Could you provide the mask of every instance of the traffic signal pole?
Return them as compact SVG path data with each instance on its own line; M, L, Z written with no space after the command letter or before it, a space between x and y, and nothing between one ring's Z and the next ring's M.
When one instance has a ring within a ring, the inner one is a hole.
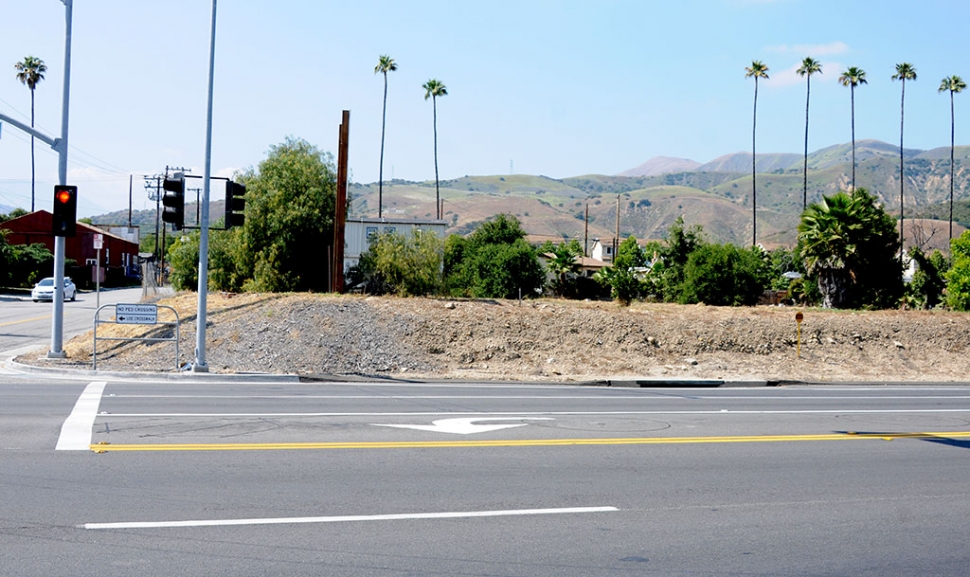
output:
M67 161L68 137L70 80L72 24L73 0L59 0L65 5L65 52L62 109L62 129L60 138L53 138L4 114L0 114L0 121L6 122L33 136L52 147L59 154L58 169L58 184L67 185ZM65 237L55 235L54 260L54 274L55 284L54 289L51 337L51 346L47 356L51 358L63 358L67 356L63 349L63 294L65 255L66 242Z
M195 358L191 368L192 372L208 372L205 345L207 316L206 312L208 283L209 208L211 165L211 152L212 128L214 71L217 0L212 0L211 30L209 64L207 117L203 189L201 205L200 236L200 258L199 262L197 328Z
M59 153L58 171L59 185L67 185L67 165L69 110L71 54L73 0L61 0L65 7L65 46L61 136L59 140L55 145ZM65 236L55 236L54 267L54 286L52 325L51 334L51 348L47 354L48 358L65 358L66 354L63 350L63 315L64 277L66 240Z

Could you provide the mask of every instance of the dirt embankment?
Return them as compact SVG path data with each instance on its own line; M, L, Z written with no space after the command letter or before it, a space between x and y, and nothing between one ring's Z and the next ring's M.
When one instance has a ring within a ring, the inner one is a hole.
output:
M737 308L648 304L621 307L609 302L470 300L312 295L215 295L208 298L207 360L211 372L261 372L333 375L352 374L404 378L443 378L580 381L614 378L651 377L821 381L862 380L905 381L970 381L970 317L960 312L886 311L869 312L805 310L799 346L795 309L772 307ZM104 370L173 371L175 347L170 343L124 343L99 341L98 368ZM184 294L159 302L176 307L182 317L180 346L183 364L192 360L195 343L195 294ZM58 364L91 367L92 339L89 333L64 345L69 357ZM136 325L102 325L98 335L164 332L167 328ZM39 353L21 356L20 362L51 364Z

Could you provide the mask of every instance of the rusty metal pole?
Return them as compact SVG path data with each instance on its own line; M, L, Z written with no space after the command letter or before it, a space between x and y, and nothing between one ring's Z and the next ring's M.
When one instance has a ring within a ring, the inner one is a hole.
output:
M345 225L347 213L347 184L349 141L349 133L350 111L345 109L342 113L342 122L340 126L338 150L337 185L337 191L335 212L333 273L333 292L340 293L344 292L345 281L343 268L345 247Z

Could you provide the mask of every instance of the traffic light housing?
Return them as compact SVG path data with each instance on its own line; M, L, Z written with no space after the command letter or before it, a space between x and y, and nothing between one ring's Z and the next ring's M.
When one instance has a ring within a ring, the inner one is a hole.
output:
M242 226L245 221L244 210L246 201L244 197L246 190L245 185L231 181L227 181L226 186L225 213L225 227L227 230L235 226Z
M164 191L162 202L164 207L162 215L162 222L171 223L176 230L181 230L184 225L184 201L185 179L183 173L177 173L171 178L165 178L163 186Z
M53 236L70 237L74 237L76 233L77 191L77 186L65 185L55 185L54 190L54 195L52 229Z

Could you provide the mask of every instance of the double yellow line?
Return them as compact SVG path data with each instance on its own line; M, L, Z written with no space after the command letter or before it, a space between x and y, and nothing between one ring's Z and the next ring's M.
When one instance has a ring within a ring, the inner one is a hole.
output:
M656 445L722 443L749 443L864 440L933 439L950 440L970 437L970 431L945 432L890 433L840 433L809 435L774 435L683 437L595 438L505 440L421 441L375 442L254 443L186 444L94 444L89 447L96 453L123 451L228 451L373 449L458 448L485 447L542 447L608 445Z

